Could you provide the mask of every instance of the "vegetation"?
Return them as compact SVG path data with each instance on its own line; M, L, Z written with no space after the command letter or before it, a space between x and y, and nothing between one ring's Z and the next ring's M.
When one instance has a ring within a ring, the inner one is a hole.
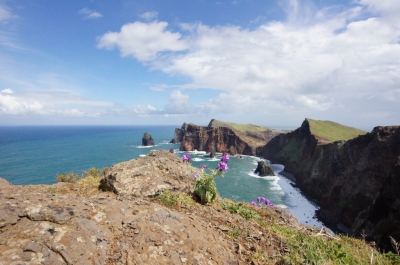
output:
M251 145L260 146L265 145L266 135L271 132L279 134L281 131L276 130L266 127L262 126L258 126L250 124L238 124L220 121L212 119L208 126L216 128L221 127L226 127L234 131L236 135L240 137L243 140Z
M195 212L201 215L202 211L201 207L213 207L217 212L226 211L232 214L237 214L247 220L248 224L240 222L242 227L232 222L229 223L231 227L225 231L227 237L234 242L243 246L249 243L249 232L248 227L256 225L262 232L262 237L269 242L274 242L275 248L281 250L274 254L270 254L265 250L265 246L261 245L251 253L252 259L248 261L252 264L327 264L331 265L342 264L366 264L389 265L400 264L400 256L391 252L387 253L382 253L365 241L341 235L332 235L324 229L297 227L292 227L278 218L269 207L263 207L253 206L247 203L238 203L228 199L219 199L214 204L207 206L202 206L194 201L188 194L181 192L176 192L166 191L155 199L168 207L178 209L185 205L184 210L190 212ZM212 222L226 224L226 218L230 218L222 214L219 219Z
M345 126L331 121L327 121L313 120L308 118L306 119L309 123L311 132L313 134L325 142L331 142L341 140L348 140L357 137L357 136L366 134L367 132L362 130L351 127Z
M75 183L78 179L78 175L76 173L72 173L68 174L65 172L64 172L60 174L55 175L58 182L62 182Z
M75 173L71 173L67 174L68 173L56 174L56 178L58 182L70 183L72 186L57 188L51 188L47 191L50 193L62 193L69 192L71 188L78 192L82 195L88 195L99 192L98 189L101 179L104 174L104 169L89 168L91 169L82 172L81 176Z
M185 193L179 192L172 192L168 190L167 190L155 199L160 202L164 205L170 208L173 208L185 206L190 206L194 204L196 202L190 196Z

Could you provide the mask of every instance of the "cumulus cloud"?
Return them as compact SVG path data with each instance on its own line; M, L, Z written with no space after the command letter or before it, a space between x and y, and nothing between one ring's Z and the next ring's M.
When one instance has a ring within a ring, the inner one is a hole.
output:
M131 56L141 61L150 61L155 59L163 52L174 52L186 50L188 47L186 42L181 39L182 34L167 30L168 22L151 22L149 23L135 22L127 24L122 27L120 32L109 32L98 38L98 48L113 49L117 46L120 50L122 58L123 57Z
M96 11L91 10L87 8L84 8L78 11L78 13L82 15L84 15L84 17L90 19L94 19L103 17L104 16L100 13Z
M318 10L299 1L287 1L287 20L268 22L254 29L242 28L234 25L218 26L208 26L201 23L180 25L181 32L173 32L167 29L167 22L152 22L148 23L136 22L124 25L119 32L108 32L98 39L98 47L110 49L118 47L123 57L130 56L172 76L178 75L188 77L192 82L180 85L180 89L194 89L205 88L220 91L219 96L201 104L203 111L217 109L227 105L238 107L242 113L246 106L261 107L270 104L276 109L281 107L298 109L297 113L304 114L303 110L322 112L348 105L365 105L364 99L372 96L383 103L378 107L382 108L386 102L400 101L400 35L399 23L394 23L400 16L392 16L400 8L396 0L380 1L360 0L347 9L334 7ZM185 106L188 99L174 91L174 97L179 104L172 100L166 105L166 110L180 110L177 106Z
M158 15L158 12L152 11L148 11L150 12L146 12L138 16L141 18L147 20L152 20L157 19Z

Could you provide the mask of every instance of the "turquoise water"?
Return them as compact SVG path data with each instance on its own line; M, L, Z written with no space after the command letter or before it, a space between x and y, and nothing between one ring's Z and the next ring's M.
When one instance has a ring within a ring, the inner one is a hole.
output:
M151 151L161 149L168 150L173 148L178 156L183 156L183 152L179 152L179 145L167 143L173 138L174 129L181 126L54 126L46 127L40 126L36 127L0 127L0 176L15 185L42 184L51 184L56 182L55 175L64 172L70 173L74 172L79 173L92 167L101 168L145 155ZM250 202L261 196L270 199L274 204L289 210L303 223L311 224L320 227L321 223L313 218L316 208L313 204L303 197L298 189L294 188L289 180L279 174L283 169L283 165L272 165L277 176L261 178L253 173L257 165L259 158L247 156L230 156L229 169L224 176L216 178L217 187L221 196L238 201ZM220 154L214 159L208 158L204 152L185 152L190 154L192 165L197 166L204 163L210 168L215 168L219 162ZM151 135L157 145L145 148L141 147L141 139L145 131Z

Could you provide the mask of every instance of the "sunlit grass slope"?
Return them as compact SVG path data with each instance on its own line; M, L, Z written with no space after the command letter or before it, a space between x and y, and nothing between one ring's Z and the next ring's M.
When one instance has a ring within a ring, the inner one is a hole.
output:
M359 129L343 125L330 121L312 120L314 119L305 118L309 122L311 133L324 142L331 142L341 140L347 140L366 134L367 132Z

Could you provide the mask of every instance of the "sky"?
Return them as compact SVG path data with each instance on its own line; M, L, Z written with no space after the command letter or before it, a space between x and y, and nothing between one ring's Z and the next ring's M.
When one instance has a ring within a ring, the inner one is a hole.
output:
M356 0L352 1L292 0L123 0L119 1L101 0L61 0L57 1L37 0L0 0L0 126L17 125L180 125L184 122L207 125L211 119L275 127L284 126L299 126L306 117L319 120L328 120L370 131L375 126L400 125L400 15L400 2L396 0Z

